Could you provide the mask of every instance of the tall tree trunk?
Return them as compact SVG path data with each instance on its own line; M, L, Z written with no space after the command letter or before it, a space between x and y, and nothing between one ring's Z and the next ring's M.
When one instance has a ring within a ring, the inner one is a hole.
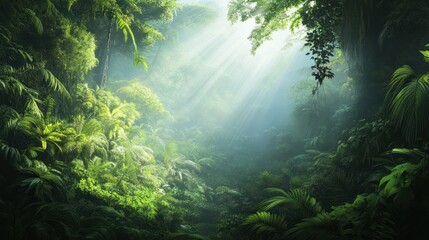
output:
M104 88L108 79L109 62L110 54L111 37L113 24L113 16L110 14L108 17L108 22L109 20L108 27L108 31L106 45L104 51L104 53L102 63L100 70L100 74L99 75L100 77L98 81L98 85L100 88Z

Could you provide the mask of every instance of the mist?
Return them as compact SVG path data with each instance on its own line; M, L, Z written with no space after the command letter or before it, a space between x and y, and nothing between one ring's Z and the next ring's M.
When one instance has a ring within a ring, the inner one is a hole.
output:
M256 190L246 187L247 183L254 181L256 176L263 179L265 173L283 183L276 186L288 186L288 179L298 164L292 161L285 167L285 161L299 155L307 148L321 148L318 142L311 146L312 138L327 131L326 125L335 122L332 117L338 109L345 108L352 101L339 92L344 82L340 80L343 75L343 63L338 63L336 71L339 77L322 87L317 95L311 94L315 84L311 76L312 60L306 54L308 50L304 48L304 39L302 31L298 29L295 33L285 31L274 33L271 39L258 48L255 54L251 54L251 43L248 38L255 25L252 21L231 24L227 19L227 1L184 1L182 8L172 23L160 26L166 39L146 48L145 55L150 66L148 71L131 68L132 59L118 52L114 53L109 74L113 80L138 79L140 83L151 88L160 98L171 115L158 123L159 134L165 140L174 141L184 148L191 143L202 146L209 151L209 158L215 162L204 175L205 182L214 189L221 187L248 194ZM216 201L210 201L201 209L202 213L198 218L190 221L198 225L198 230L208 236L215 236L216 226L222 217ZM326 134L334 143L326 143L323 147L328 149L334 145L339 132L333 129ZM258 180L257 189L270 186L265 180ZM128 81L119 81L117 87ZM184 152L188 157L193 152Z
M124 60L124 56L119 54L114 55L110 74L113 79L117 76L140 79L142 83L154 89L175 119L168 123L178 131L185 129L199 129L209 138L220 131L229 134L219 141L228 141L231 145L236 138L257 138L260 146L264 146L264 131L272 127L286 124L293 107L290 96L291 88L296 82L308 78L311 62L304 49L302 36L298 36L288 32L280 32L274 35L272 39L260 47L254 55L250 54L251 46L248 37L254 25L250 22L231 24L226 18L227 6L226 1L222 3L210 1L192 1L194 9L185 4L182 9L191 8L189 11L179 12L173 25L166 33L165 40L150 47L146 51L150 69L146 72L122 67L121 62L131 62L132 59ZM187 21L192 20L191 26L180 26L181 21ZM197 14L198 8L206 8L206 14ZM306 94L311 95L311 88ZM179 30L174 29L179 25Z

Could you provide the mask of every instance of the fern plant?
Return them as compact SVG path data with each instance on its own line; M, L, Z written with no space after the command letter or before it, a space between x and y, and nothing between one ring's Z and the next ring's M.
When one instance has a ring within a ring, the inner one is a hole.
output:
M0 26L0 88L0 104L11 106L19 112L22 113L32 114L41 117L43 114L40 108L41 102L40 98L53 93L70 100L70 95L68 91L62 83L52 72L45 68L45 64L35 60L31 54L22 46L14 42L12 33L6 28Z
M77 119L75 125L75 129L70 129L65 143L63 147L64 152L70 155L72 159L74 158L78 158L82 159L87 167L89 160L94 156L98 156L102 158L106 158L107 154L108 142L106 137L103 133L103 129L101 123L94 119L87 120L81 119Z

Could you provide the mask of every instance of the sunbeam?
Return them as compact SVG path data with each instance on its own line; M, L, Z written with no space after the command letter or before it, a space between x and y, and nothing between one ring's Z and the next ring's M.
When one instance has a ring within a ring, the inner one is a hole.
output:
M178 119L192 119L191 123L196 127L209 121L216 121L218 127L229 128L238 134L244 131L251 126L259 128L253 129L255 133L262 131L270 125L274 120L264 115L268 112L276 111L280 113L276 121L284 121L289 111L284 109L270 110L267 106L280 99L286 103L288 95L286 88L298 80L306 78L300 73L300 69L309 68L309 62L302 50L303 40L298 41L288 32L273 34L272 40L260 47L254 56L250 53L251 45L248 39L249 34L254 26L253 22L245 22L232 25L226 20L226 2L217 7L217 16L208 23L189 33L178 33L180 41L169 41L161 47L168 49L169 55L175 56L174 64L168 67L168 71L163 68L155 68L150 76L163 76L162 72L156 71L172 72L170 79L180 77L180 93L171 106L174 116ZM156 89L156 79L152 79L153 85Z

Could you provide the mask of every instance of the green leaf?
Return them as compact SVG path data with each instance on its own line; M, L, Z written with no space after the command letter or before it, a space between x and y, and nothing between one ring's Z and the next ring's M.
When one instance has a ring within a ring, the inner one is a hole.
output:
M147 61L143 58L144 57L140 55L138 51L135 51L134 54L134 65L137 66L141 63L145 71L149 70L148 69L148 65Z
M47 146L47 141L43 140L41 141L42 149L45 150L46 150Z
M429 51L427 50L421 50L420 52L423 56L425 61L428 62L429 62Z

